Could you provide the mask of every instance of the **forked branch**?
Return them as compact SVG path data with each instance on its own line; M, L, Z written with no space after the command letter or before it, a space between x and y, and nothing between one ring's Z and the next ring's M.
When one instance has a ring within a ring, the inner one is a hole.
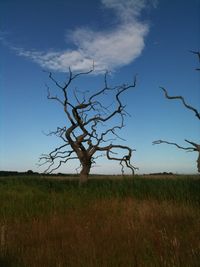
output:
M117 131L123 129L125 117L128 114L125 110L126 105L124 105L121 97L124 93L133 88L136 87L136 76L132 84L125 84L114 86L110 86L108 82L108 72L105 73L104 78L103 88L89 94L88 90L81 92L73 88L71 94L70 92L73 82L77 78L82 75L89 75L94 69L94 65L93 68L87 72L73 74L70 68L66 82L62 84L55 79L51 72L49 73L49 78L60 93L58 95L52 95L48 86L48 99L57 101L62 106L66 116L66 125L63 127L57 127L57 130L49 133L61 138L64 144L50 152L49 154L41 156L42 165L46 163L49 165L46 171L51 172L57 169L63 164L72 159L78 159L82 168L80 174L83 180L87 179L90 169L95 162L96 157L95 153L104 152L108 159L118 161L122 167L122 173L124 173L124 167L131 169L132 173L137 169L131 163L132 152L133 150L127 146L110 143L118 139L125 140L120 138ZM110 155L114 153L112 149L117 149L122 151L124 155L116 157ZM108 99L112 99L112 103L107 103ZM101 100L106 94L106 101ZM113 119L117 117L119 118L117 120Z

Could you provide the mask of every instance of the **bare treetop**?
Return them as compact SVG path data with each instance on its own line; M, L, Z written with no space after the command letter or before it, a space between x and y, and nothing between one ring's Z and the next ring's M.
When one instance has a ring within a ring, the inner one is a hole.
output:
M117 132L124 127L124 120L127 114L125 110L126 105L124 105L121 96L127 91L136 87L136 76L134 79L132 84L125 84L114 86L110 86L108 83L108 72L105 73L102 88L94 92L85 91L81 92L76 89L73 89L73 81L81 76L84 76L89 74L95 69L93 68L87 72L73 74L69 68L69 76L64 84L59 83L50 71L49 77L61 94L52 95L50 88L47 85L48 95L48 99L56 101L61 105L66 116L67 122L64 127L59 127L54 131L50 132L49 135L55 135L61 138L63 143L62 145L56 148L48 154L43 154L40 159L41 163L40 165L47 164L46 172L52 172L59 168L61 165L73 159L79 159L81 167L80 178L83 181L87 180L88 175L92 166L97 158L103 154L107 157L108 160L115 160L120 162L122 173L124 173L124 167L129 168L132 172L134 174L135 167L130 162L133 150L127 146L123 145L115 144L115 141L120 138ZM111 97L113 103L106 104Z

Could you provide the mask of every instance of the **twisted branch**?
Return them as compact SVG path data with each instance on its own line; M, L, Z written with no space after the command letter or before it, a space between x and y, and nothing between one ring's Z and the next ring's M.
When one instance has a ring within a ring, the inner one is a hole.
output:
M104 151L107 159L119 161L119 162L122 167L122 173L124 173L124 167L130 168L133 174L137 168L132 165L130 161L132 156L132 149L127 146L120 145L111 143L105 146L100 146L104 143L108 143L117 139L125 140L120 138L117 131L123 129L125 116L128 114L125 110L125 106L122 102L121 97L128 90L136 87L136 78L135 76L133 84L124 84L117 86L110 86L108 83L108 72L105 73L104 78L104 84L102 88L87 97L86 93L89 91L81 92L78 98L77 89L73 91L69 99L69 91L74 79L76 79L81 75L89 75L94 69L94 65L93 68L87 72L78 73L74 75L69 67L68 79L63 85L55 79L51 72L49 72L49 78L53 83L61 92L61 96L51 95L49 87L47 85L48 93L47 98L59 102L63 108L69 125L62 127L57 127L56 131L52 131L47 135L55 135L63 140L64 144L47 154L41 156L40 161L43 162L39 165L49 164L48 168L44 171L49 172L55 171L62 165L72 159L78 159L83 169L90 169L92 165L98 157L94 154L99 151ZM111 94L115 104L113 106L113 100L111 105L106 106L103 104L101 98L106 94ZM120 124L111 126L111 121L107 127L103 123L107 122L118 115L120 119ZM112 149L117 149L128 152L120 157L112 157L111 154L113 153ZM103 131L102 127L106 127Z
M200 119L200 113L195 108L191 106L186 103L184 98L181 96L169 96L167 90L165 88L161 87L160 87L163 91L165 95L166 98L171 99L177 99L181 100L181 101L186 108L192 110L195 114L198 119Z

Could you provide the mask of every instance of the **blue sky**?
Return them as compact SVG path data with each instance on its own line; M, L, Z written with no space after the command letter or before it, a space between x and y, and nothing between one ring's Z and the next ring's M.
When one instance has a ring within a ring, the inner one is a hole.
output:
M200 50L200 0L187 1L177 0L172 1L162 0L95 0L51 1L28 0L2 0L0 4L0 115L0 170L10 170L25 171L29 169L36 171L44 171L36 166L40 154L50 152L56 145L60 144L60 140L55 137L46 137L43 133L64 125L65 117L57 103L47 100L45 83L49 83L48 76L43 70L49 70L55 73L59 79L63 79L69 66L75 71L88 70L94 59L96 74L76 82L76 86L80 89L94 90L100 88L103 77L102 75L106 68L112 72L109 78L111 84L118 84L126 82L132 82L135 74L137 74L137 85L135 89L126 93L123 99L131 116L126 118L126 127L119 133L126 138L126 142L118 142L136 149L133 159L133 164L139 168L139 173L171 171L181 173L197 173L196 162L197 154L186 152L165 144L153 146L152 141L160 139L176 142L186 147L185 138L195 142L199 144L200 130L199 122L191 111L187 110L177 101L170 101L165 98L158 86L166 87L170 95L182 95L188 103L200 110L200 75L195 69L198 65L198 59L189 50ZM120 173L118 163L100 159L96 167L91 170L96 173ZM60 172L73 172L77 162L60 167Z

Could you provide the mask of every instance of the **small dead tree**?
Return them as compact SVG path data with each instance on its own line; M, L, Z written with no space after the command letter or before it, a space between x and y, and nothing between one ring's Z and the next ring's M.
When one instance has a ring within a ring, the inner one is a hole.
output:
M67 80L63 85L55 79L50 71L49 73L49 77L60 93L60 95L52 95L48 86L47 85L48 95L48 99L57 101L61 105L66 116L67 125L63 127L59 127L53 132L51 132L47 135L55 135L62 139L62 144L48 154L42 154L39 160L41 165L48 164L48 168L44 171L50 173L58 169L62 165L76 158L80 163L80 183L86 182L91 169L97 158L101 156L106 156L108 160L114 160L120 162L122 174L124 171L124 167L130 168L133 175L136 168L131 164L131 160L133 149L125 145L116 144L113 142L121 137L116 132L124 127L124 117L128 114L125 110L125 106L122 102L122 95L127 91L135 87L136 85L136 76L133 83L134 84L124 84L117 86L108 86L108 72L105 73L104 78L103 85L101 89L95 92L72 90L73 82L81 76L87 75L94 71L94 68L87 72L84 72L73 74L70 68L69 69ZM107 99L112 99L113 103L106 105Z
M157 140L152 143L155 144L159 144L163 143L173 145L180 149L181 149L192 152L194 151L198 153L197 164L197 168L199 173L200 171L200 144L195 143L186 139L185 138L185 142L186 142L193 146L185 147L183 147L179 145L176 143L170 142L163 140ZM166 89L162 87L160 87L164 94L167 99L172 100L176 99L180 100L185 107L193 112L197 118L198 119L200 120L200 114L197 109L190 105L186 103L185 99L181 96L169 96L169 95ZM191 51L192 53L197 55L199 59L199 63L200 61L200 52ZM196 70L200 70L199 68L196 68Z

